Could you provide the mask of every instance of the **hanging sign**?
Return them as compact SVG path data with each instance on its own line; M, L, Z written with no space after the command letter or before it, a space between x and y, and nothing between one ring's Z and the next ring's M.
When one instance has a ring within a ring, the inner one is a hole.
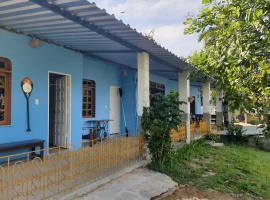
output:
M30 78L26 77L21 81L21 87L26 99L27 107L27 130L25 131L29 132L31 131L30 126L30 118L29 103L29 99L33 89L33 83Z

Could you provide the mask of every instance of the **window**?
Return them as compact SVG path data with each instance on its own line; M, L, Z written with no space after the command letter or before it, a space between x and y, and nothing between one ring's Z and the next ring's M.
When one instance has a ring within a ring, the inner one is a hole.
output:
M154 95L155 94L160 93L165 95L165 85L163 84L158 83L154 82L150 82L150 95Z
M0 57L0 125L9 125L11 121L11 67L12 69L11 63L8 59Z
M160 93L160 94L164 94L165 96L165 85L163 84L158 83L154 82L150 82L150 104L152 104L153 98L154 95Z
M84 118L94 118L95 116L95 81L91 80L83 80L83 109L82 114Z

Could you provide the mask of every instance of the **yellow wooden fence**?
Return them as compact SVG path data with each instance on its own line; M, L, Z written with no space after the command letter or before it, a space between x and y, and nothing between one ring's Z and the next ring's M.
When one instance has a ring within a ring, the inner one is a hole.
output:
M173 142L177 142L185 140L186 136L186 133L185 126L181 124L178 128L178 130L173 129L172 131L171 129L171 141Z
M194 138L196 137L196 126L195 122L192 122L190 125L190 129L191 137Z
M211 134L218 135L220 135L220 127L219 127L215 124L211 124Z
M206 122L206 121L203 120L199 122L199 128L201 137L202 136L206 135L208 132L208 126Z
M194 122L193 121L190 125L190 129L191 137L194 138L201 136L204 136L208 134L220 134L220 130L215 124L211 124L211 128L209 131L208 125L206 121L202 120L197 124ZM186 133L185 126L181 124L177 130L173 129L172 131L171 129L171 141L173 142L177 142L184 141L186 138Z
M103 141L94 141L94 145L77 150L62 150L61 147L43 150L44 151L55 151L42 159L37 157L32 160L22 160L12 163L13 158L15 158L27 155L26 153L2 157L0 157L0 161L6 161L5 163L0 165L0 200L26 200L31 199L35 200L42 199L47 199L52 196L74 189L87 182L93 181L112 174L128 166L137 162L143 158L144 146L143 136L137 136L135 137L107 139ZM34 152L28 152L29 155Z

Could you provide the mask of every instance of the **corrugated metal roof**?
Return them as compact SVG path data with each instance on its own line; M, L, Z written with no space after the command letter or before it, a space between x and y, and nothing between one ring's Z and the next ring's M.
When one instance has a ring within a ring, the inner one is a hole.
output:
M136 52L143 51L150 53L151 63L151 70L173 79L177 76L175 72L187 69L194 69L178 57L152 40L144 36L124 23L108 13L103 9L98 8L95 3L90 3L85 0L0 0L0 26L6 29L39 38L43 40L75 50L91 56L134 68L136 67Z

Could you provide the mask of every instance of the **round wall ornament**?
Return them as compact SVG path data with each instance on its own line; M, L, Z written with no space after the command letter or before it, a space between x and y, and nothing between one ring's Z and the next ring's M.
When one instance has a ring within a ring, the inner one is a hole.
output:
M29 103L29 99L31 94L33 90L33 84L32 80L28 77L25 77L21 82L21 87L23 92L26 99L27 107L26 106L27 112L27 130L25 131L29 132L31 131L30 126L30 116Z

